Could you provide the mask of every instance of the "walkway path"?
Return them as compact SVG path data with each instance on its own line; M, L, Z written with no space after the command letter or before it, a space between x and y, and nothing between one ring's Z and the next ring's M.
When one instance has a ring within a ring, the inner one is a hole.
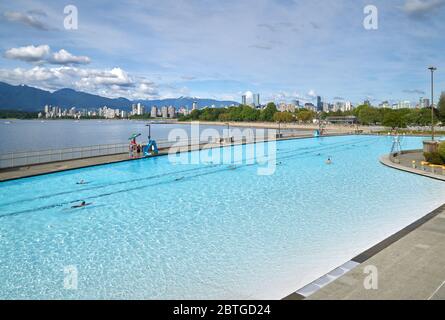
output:
M0 181L4 181L14 179L32 176L50 173L98 165L107 164L130 160L128 152L121 154L111 155L88 158L71 160L40 164L0 170Z
M385 165L389 167L407 172L424 176L431 178L445 181L445 170L438 166L420 165L424 161L423 152L420 150L414 150L410 151L407 151L395 157L390 157L390 155L386 155L380 158L380 162ZM415 161L415 167L413 167L413 161Z

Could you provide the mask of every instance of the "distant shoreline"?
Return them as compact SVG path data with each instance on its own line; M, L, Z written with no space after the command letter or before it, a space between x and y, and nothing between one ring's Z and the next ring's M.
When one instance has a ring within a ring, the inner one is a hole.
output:
M204 125L227 126L233 127L252 128L258 128L282 130L289 130L289 129L306 131L309 130L315 130L319 129L319 124L310 124L288 123L283 123L279 124L274 122L224 122L218 121L214 122L210 121L198 121L199 124ZM354 125L328 125L323 127L327 130L334 130L342 132L349 132L358 128ZM366 127L360 126L359 129L361 130L370 131L370 127ZM193 123L193 121L181 121L180 123L189 124L189 125Z
M1 118L0 122L19 121L38 121L42 122L59 121L92 121L109 122L113 121L138 122L154 124L177 125L191 125L194 123L198 123L199 125L229 127L233 128L270 129L281 130L310 131L319 129L318 124L283 123L279 124L274 122L245 122L197 121L179 121L176 119L166 119L162 120L148 119L65 119L28 119L6 118ZM363 133L386 134L392 130L381 126L371 126L341 125L335 124L337 125L325 125L324 129L331 133L349 133L358 129L362 131ZM403 129L399 129L398 132L402 134L417 136L428 136L432 134L427 131L422 131ZM437 128L436 135L445 136L445 131L441 130Z

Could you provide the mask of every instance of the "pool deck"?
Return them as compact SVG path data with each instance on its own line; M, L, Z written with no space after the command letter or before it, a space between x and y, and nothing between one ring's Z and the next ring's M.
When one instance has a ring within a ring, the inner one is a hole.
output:
M131 160L128 153L122 153L124 154L119 154L86 158L62 161L40 164L25 166L4 169L0 169L0 182L5 181L41 175L51 173L76 169L94 166L114 163ZM138 157L132 159L138 159Z
M428 166L422 166L421 163L424 159L422 150L410 150L404 152L400 154L395 157L388 155L383 156L379 159L382 164L395 169L435 179L445 181L445 171L440 168ZM413 161L415 161L415 167L413 167Z

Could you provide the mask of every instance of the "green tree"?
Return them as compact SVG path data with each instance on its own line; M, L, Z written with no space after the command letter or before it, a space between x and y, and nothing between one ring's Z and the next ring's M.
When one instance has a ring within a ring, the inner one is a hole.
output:
M393 129L398 128L405 128L407 124L406 123L405 112L402 111L404 110L388 110L388 112L385 112L382 123L384 126L389 127Z
M404 116L404 120L407 125L420 125L421 119L421 110L417 109L411 109L413 110L409 110L409 112L405 115Z
M300 110L297 114L297 119L300 121L305 122L309 122L313 120L315 116L315 113L309 110Z
M275 103L271 102L270 104L269 102L265 109L262 110L260 116L260 120L269 122L273 121L274 114L278 111L276 106Z
M194 110L193 109L189 116L190 119L195 121L199 120L200 114L201 114L201 110L197 109Z
M274 114L273 119L276 122L280 122L289 123L294 121L294 117L292 113L288 112L278 112Z
M377 109L369 106L361 106L361 107L358 111L358 119L361 123L366 125L375 124L383 121L381 112Z
M442 92L439 100L438 107L439 120L443 123L445 123L445 92Z
M250 106L243 106L241 110L241 117L243 121L256 121L258 120L260 116L260 112Z

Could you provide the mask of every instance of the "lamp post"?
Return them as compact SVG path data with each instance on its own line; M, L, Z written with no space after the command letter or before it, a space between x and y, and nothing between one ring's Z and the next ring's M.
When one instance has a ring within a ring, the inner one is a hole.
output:
M431 123L432 133L432 141L436 140L435 139L434 124L434 72L435 70L436 72L437 68L432 66L428 68L431 72L431 117L432 125Z

